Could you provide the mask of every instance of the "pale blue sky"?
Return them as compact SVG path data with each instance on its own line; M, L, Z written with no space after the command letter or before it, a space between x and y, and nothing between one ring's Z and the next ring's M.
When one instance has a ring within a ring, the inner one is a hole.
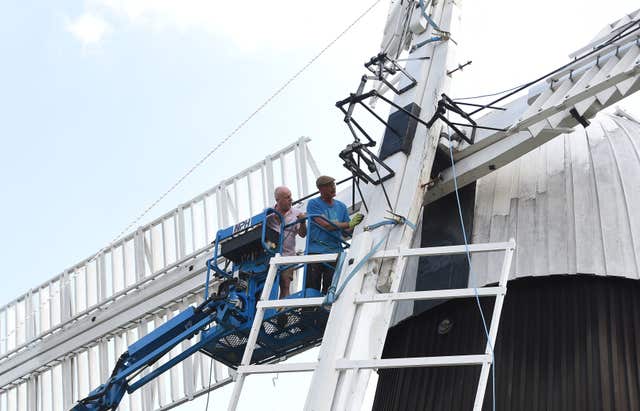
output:
M61 3L6 0L0 3L0 136L0 214L4 220L0 249L5 285L0 291L0 303L4 303L55 275L104 246L176 180L373 1L360 0L220 2L199 0L165 1L139 0L75 0ZM382 1L376 9L224 147L151 213L145 222L303 135L311 136L321 168L333 174L340 172L337 152L350 140L334 103L356 89L364 62L377 51L388 2ZM469 68L454 77L454 96L481 94L513 87L567 62L566 55L584 45L601 27L638 7L635 0L612 0L605 3L579 0L520 2L496 0L481 2L466 0L459 61L474 60ZM640 116L640 99L636 97L620 104Z

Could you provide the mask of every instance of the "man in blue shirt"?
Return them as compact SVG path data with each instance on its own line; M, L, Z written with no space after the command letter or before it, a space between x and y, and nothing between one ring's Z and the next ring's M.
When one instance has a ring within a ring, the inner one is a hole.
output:
M307 203L307 215L320 215L325 218L314 217L314 224L310 224L308 254L317 254L336 253L341 250L342 231L351 232L355 226L361 222L363 217L360 213L354 215L353 220L349 218L346 205L340 201L334 199L336 192L335 178L327 176L320 176L316 181L316 185L320 193L320 197L312 199ZM306 287L315 289L326 294L331 283L336 264L320 263L308 265Z

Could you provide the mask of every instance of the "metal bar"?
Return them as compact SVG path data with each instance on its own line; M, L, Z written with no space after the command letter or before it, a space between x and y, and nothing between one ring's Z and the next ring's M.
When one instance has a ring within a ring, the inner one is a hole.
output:
M145 242L144 233L142 230L138 230L135 237L134 244L135 266L135 276L136 282L140 281L141 279L145 277L145 261L144 263L145 255L145 249L146 245Z
M250 365L238 367L238 373L245 374L245 375L254 374L280 373L301 372L307 372L314 371L317 365L317 362L308 362L306 363L290 363L270 364Z
M156 268L154 258L154 250L155 246L153 237L153 231L154 227L150 227L147 231L149 238L147 242L146 234L143 236L144 240L145 249L145 253L150 271L151 274L155 272Z
M193 364L194 360L194 356L186 356L182 362L183 376L183 384L184 394L189 397L191 397L194 391L195 387L195 383L196 373L194 373ZM183 297L182 302L179 306L180 308L180 312L184 312L189 306L188 297ZM185 351L189 350L192 344L190 339L186 339L182 341L181 346L182 350ZM192 221L193 219L193 207L192 209Z
M185 223L184 216L184 207L179 207L177 214L177 236L176 241L178 253L177 251L177 258L180 259L184 257L186 253Z
M469 127L479 129L495 131L499 131L503 132L508 131L505 129L478 125L476 124L467 124L455 122L448 122L448 124L456 126L467 127Z
M232 185L234 197L233 196L234 215L234 220L237 221L239 220L240 209L240 205L238 195L239 188L238 187L238 179L234 179ZM192 219L193 217L193 207L192 209Z
M302 197L308 194L309 190L308 177L307 168L309 164L308 157L309 159L308 152L306 145L303 141L301 141L296 152L299 156L298 171L299 179L301 183L298 187L298 195Z
M276 265L280 265L302 263L308 263L331 262L337 260L339 254L335 253L330 254L314 254L295 256L276 256L271 258L270 264Z
M321 173L320 172L319 168L316 163L314 158L310 151L307 144L305 142L305 150L308 163L315 177L319 177Z
M207 197L203 199L204 216L205 226L205 239L207 243L214 237L212 234L212 229L211 225L209 221L210 217L209 216L209 209L208 204L210 204L212 200L213 201L212 197ZM251 197L251 191L250 193L250 199Z
M0 341L0 353L4 355L4 354L8 352L8 334L9 330L8 323L8 308L2 308L2 338ZM43 312L43 306L40 300L40 321L42 324Z
M226 207L225 202L222 191L224 187L220 186L216 192L216 207L217 215L218 227L225 227L227 226L224 215L226 214Z
M263 161L261 168L260 169L261 185L260 183L262 193L263 201L263 205L268 204L268 197L266 185L266 166Z
M325 299L324 297L318 297L316 298L294 298L279 300L272 300L262 301L258 302L257 307L262 308L296 307L300 307L321 306Z
M405 114L424 126L427 126L427 122L426 122L419 117L410 112L403 107L400 106L384 96L380 94L376 93L375 94L375 95L389 104L398 110L404 112Z
M180 260L180 236L179 232L180 228L179 217L179 209L176 209L173 220L174 245L175 255L176 260Z
M126 243L124 243L119 247L121 247L122 253L122 262L121 260L122 266L122 288L126 290L127 284L127 260Z
M293 205L298 204L302 202L319 194L319 190L309 194L303 197L296 200L292 203ZM336 186L338 186L344 183L354 179L354 178L355 177L351 176L336 182Z
M399 139L403 139L404 138L399 131L398 131L390 125L374 111L367 105L360 101L359 104L363 107L378 120L381 122L396 135Z
M160 228L161 232L161 238L160 236L162 246L161 249L162 253L162 257L163 267L166 267L168 263L167 254L168 245L167 247L166 224L165 220L161 224Z
M467 251L467 246L462 245L458 246L445 246L439 247L413 248L398 250L387 250L381 251L373 255L371 258L376 259L403 256L435 256L440 255L463 254ZM503 242L499 243L469 244L468 249L471 253L487 252L502 251L512 247L511 242Z
M506 109L502 107L492 106L486 106L478 104L463 102L453 99L454 102L458 105L463 105L475 107L480 107L493 109L503 111L507 110Z
M118 378L125 377L135 372L142 367L145 367L153 358L158 358L177 346L176 341L180 342L190 334L200 332L211 320L208 316L195 324L155 350L133 364L129 366L128 370L118 374ZM134 382L129 384L127 390L128 394L133 392L148 382L196 352L210 342L206 340L200 340L199 342L189 347L148 374ZM186 375L183 377L191 377Z
M189 220L190 232L191 246L190 250L192 250L196 249L196 237L195 216L195 206L193 203L189 208L189 214L190 218Z
M370 360L348 360L342 359L336 361L336 370L366 369L410 368L423 367L461 366L488 364L491 362L491 355L483 354L481 355L469 355L447 356L423 357L401 358Z
M47 303L48 307L49 327L54 327L54 320L53 315L54 317L53 300L53 283L49 283L48 288ZM85 302L85 307L88 306L87 296L86 289L84 294ZM87 271L85 268L84 272L85 276L85 285L87 282ZM15 331L17 331L13 334L17 336L18 326L16 321L15 327ZM17 340L14 347L18 347Z
M266 178L267 200L267 204L272 204L275 202L274 193L275 186L274 183L273 162L271 157L267 157L265 160Z
M390 301L424 300L447 299L466 298L475 297L477 289L477 295L481 297L503 295L506 293L506 287L488 287L482 288L448 289L413 292L391 293L372 295L371 296L357 295L354 302L358 304L369 303L378 303Z
M505 296L504 294L499 294L496 298L491 320L488 340L485 349L486 355L493 357L493 351L495 344ZM491 368L490 364L483 364L480 375L473 410L476 411L481 411L483 405L485 392L489 374ZM511 267L512 259L515 246L515 242L512 238L509 242L512 246L506 249L499 284L502 287L506 287Z
M28 341L35 336L34 335L35 330L33 324L34 313L33 311L32 300L33 298L31 290L25 299L24 305L24 309L25 315L24 313L25 336L25 341Z
M248 338L240 365L245 366L249 365L250 363L263 320L264 316L264 309L260 307L257 307L251 330ZM228 411L235 411L237 406L246 375L240 372L236 376L236 382L234 385L234 389L228 407ZM271 262L270 266L261 295L260 301L264 301L268 300L277 272L277 265ZM277 260L280 255L276 254L277 255L273 258Z
M224 386L233 382L233 377L230 376L222 380L216 382L209 387L206 387L198 391L193 394L193 398L188 398L186 397L175 401L168 405L159 407L156 411L167 411L183 404L208 393L209 391L213 391Z
M113 293L113 283L112 285L110 294L108 293L107 284L108 273L107 272L107 259L106 253L112 254L113 250L106 249L101 255L98 261L98 265L100 268L100 273L102 273L98 276L98 280L100 287L100 293L98 299L98 303L107 299L109 295ZM69 293L69 288L67 285L66 289L66 293ZM109 268L113 271L113 265ZM70 315L72 312L70 310Z
M250 215L254 215L253 196L251 184L251 178L249 174L246 178L248 197L249 209Z
M300 164L304 164L301 158L301 150L299 144L294 151L294 168L298 171L295 176L296 191L295 194L298 198L304 195L302 185L303 178L301 174L301 170L305 170L306 175L306 167ZM281 160L283 165L284 167L284 160ZM285 181L283 173L283 182ZM280 168L283 170L285 168ZM304 177L306 180L306 176Z
M288 175L286 171L287 169L285 162L285 157L282 153L279 157L280 167L280 174L281 184L287 186L291 186L288 182ZM297 154L297 149L295 151Z
M116 277L118 270L116 267L119 265L116 261L116 256L115 249L111 249L110 257L111 263L111 295L115 294L117 291L118 279L117 281ZM77 307L76 307L74 311L77 311Z

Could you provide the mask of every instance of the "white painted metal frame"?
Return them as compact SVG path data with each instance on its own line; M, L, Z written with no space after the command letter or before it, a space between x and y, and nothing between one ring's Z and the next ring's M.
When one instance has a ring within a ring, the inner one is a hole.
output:
M115 242L94 258L88 258L0 308L0 409L9 411L65 409L105 380L120 353L130 344L161 324L186 306L197 303L204 283L204 263L211 253L211 242L222 223L230 224L250 216L272 203L273 187L287 182L295 196L302 197L309 194L309 179L315 179L320 174L307 145L309 138L303 138L239 173ZM209 357L197 354L125 400L120 408L136 410L168 409L208 390ZM229 371L226 366L214 363L213 388L229 381ZM299 176L293 181L287 181L289 173ZM37 404L28 398L38 398Z
M356 274L344 288L341 297L334 303L325 332L324 339L332 342L321 346L318 365L312 379L313 390L307 396L304 409L316 411L333 409L338 410L360 408L373 371L366 369L343 371L335 369L336 361L343 358L364 360L380 358L395 304L393 300L380 304L353 304L355 294L374 295L378 289L397 293L404 274L407 257L373 262ZM378 187L365 187L363 197L367 204L373 204L363 221L362 227L384 220L387 208L413 222L418 222L423 210L423 193L429 180L442 126L442 122L436 122L428 129L422 124L417 125L410 153L398 152L386 157L385 162L396 174L385 182L385 193ZM449 36L442 36L430 25L423 31L415 31L410 39L412 47L424 42L423 46L415 49L405 67L406 72L417 81L417 86L393 98L394 103L401 107L414 103L420 106L420 119L427 123L436 111L438 96L448 91L449 78L445 72L455 64L456 42L448 40ZM364 232L361 227L355 229L347 258L358 261L368 255L373 245L382 241L386 250L396 249L403 250L410 248L415 236L414 230L407 225ZM460 2L453 0L430 2L427 11L438 26L455 37L460 19ZM408 80L401 80L399 87L406 85ZM386 197L390 197L391 204L386 206ZM438 36L443 41L429 41Z
M242 359L237 371L235 384L228 408L230 410L235 410L237 406L246 375L254 373L286 372L282 370L301 371L310 371L309 366L305 365L297 369L295 364L270 365L254 366L250 365L259 332L263 322L265 308L301 306L316 306L321 305L324 300L323 298L308 298L274 301L269 301L269 296L272 290L277 271L278 265L301 263L318 262L332 262L336 260L338 254L326 254L282 257L278 254L270 260L270 266L262 293L256 309L256 313L245 348Z
M361 306L365 304L388 303L387 310L393 310L396 301L417 300L428 300L483 297L492 296L496 297L491 321L488 325L488 339L484 354L383 359L336 359L335 369L342 372L366 369L370 370L392 368L459 366L482 365L474 403L473 411L481 411L493 357L493 348L495 344L515 246L515 240L504 243L473 244L468 246L455 246L389 250L376 253L370 259L396 258L398 266L405 264L406 258L486 252L505 252L498 287L474 288L405 292L395 292L370 295L355 294L352 299L354 304ZM241 363L237 370L236 379L228 410L234 411L237 407L246 376L252 374L299 372L311 372L316 370L318 362L250 365L264 316L264 310L268 308L286 307L318 306L323 303L324 298L268 300L279 265L298 263L336 261L337 254L318 255L283 257L278 255L270 260L270 268L247 342Z
M454 156L456 163L456 176L451 167L443 170L434 186L424 194L425 203L430 203L452 192L455 186L454 177L460 187L472 182L509 163L561 134L571 132L578 121L572 117L570 110L574 108L579 115L589 118L640 89L640 45L637 34L616 41L593 54L573 63L563 70L549 77L541 84L531 87L526 95L505 105L503 111L494 110L476 120L479 125L505 129L507 131L479 130L474 145L462 144ZM602 42L618 32L618 28L609 26L609 33L574 53L571 57L578 57L592 51ZM640 9L629 16L640 17Z

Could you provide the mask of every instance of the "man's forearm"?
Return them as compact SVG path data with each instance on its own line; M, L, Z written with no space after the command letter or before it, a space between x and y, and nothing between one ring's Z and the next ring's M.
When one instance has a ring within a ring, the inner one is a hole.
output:
M319 218L314 218L314 222L318 225L323 228L327 231L334 231L338 229L341 229L339 225L338 224L340 223L331 223L323 219Z

